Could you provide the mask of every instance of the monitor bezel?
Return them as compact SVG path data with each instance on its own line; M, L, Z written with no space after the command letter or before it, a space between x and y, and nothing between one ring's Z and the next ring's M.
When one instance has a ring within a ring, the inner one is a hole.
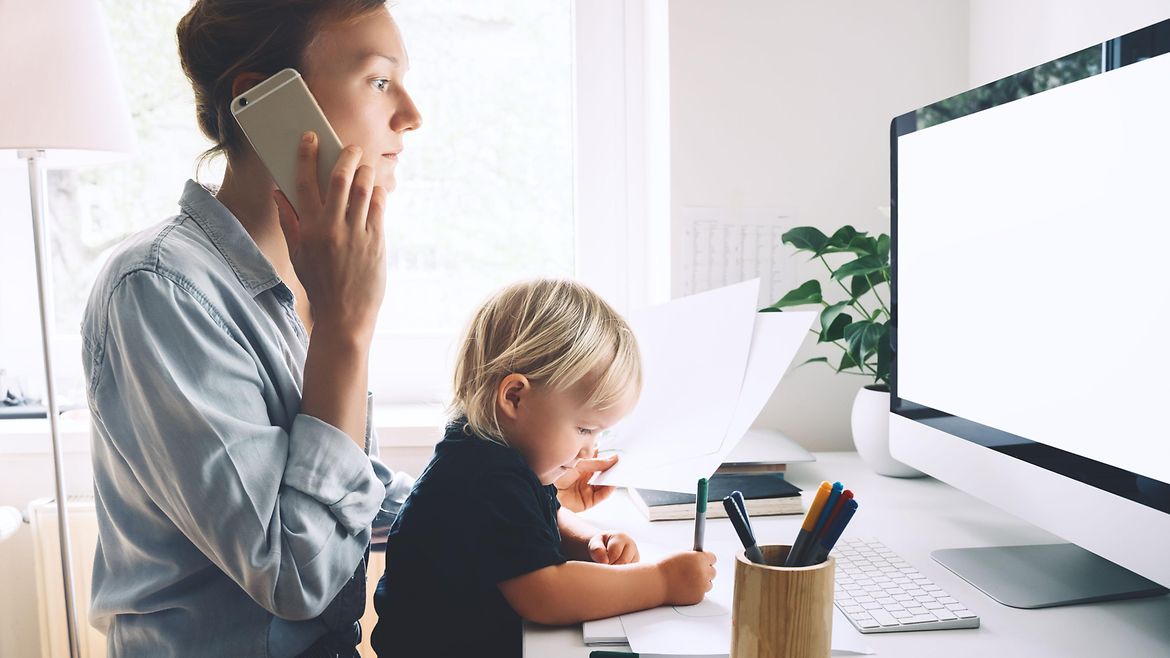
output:
M1044 444L926 406L900 396L898 390L898 264L899 252L898 209L898 139L907 134L1008 103L1114 70L1151 57L1170 56L1170 23L1169 19L1053 60L895 117L890 123L891 229L891 314L889 334L893 356L890 373L890 414L956 437L965 441L1120 497L1160 512L1170 514L1170 484ZM1062 67L1068 80L1046 74ZM1085 70L1068 73L1073 63L1080 63ZM1084 64L1093 57L1099 62L1096 68Z

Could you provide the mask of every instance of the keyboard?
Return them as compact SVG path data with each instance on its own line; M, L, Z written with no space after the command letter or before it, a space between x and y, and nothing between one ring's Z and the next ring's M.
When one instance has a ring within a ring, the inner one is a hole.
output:
M980 625L980 618L878 540L842 537L831 553L836 558L834 603L860 633L870 633L975 628Z

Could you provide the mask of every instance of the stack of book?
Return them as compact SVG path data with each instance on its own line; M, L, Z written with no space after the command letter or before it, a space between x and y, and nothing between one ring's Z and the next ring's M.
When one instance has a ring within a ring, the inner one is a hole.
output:
M752 429L747 432L710 479L708 516L712 518L726 518L726 513L720 501L732 491L737 489L743 493L748 513L752 516L803 513L800 490L785 480L784 475L789 464L815 461L813 455L780 432L762 429ZM695 495L657 490L629 488L630 498L649 520L694 519Z
M753 517L769 515L800 514L803 510L799 488L785 480L782 473L750 473L716 474L709 479L707 517L712 518L726 518L727 514L720 501L734 490L742 492L748 514ZM628 493L633 503L650 521L694 519L696 494L631 488Z

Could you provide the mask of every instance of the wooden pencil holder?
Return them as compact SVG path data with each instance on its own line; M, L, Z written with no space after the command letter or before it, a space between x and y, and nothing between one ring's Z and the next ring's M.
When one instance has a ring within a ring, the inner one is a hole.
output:
M832 557L820 564L806 567L781 567L791 547L786 545L765 545L759 547L765 558L766 565L754 564L741 551L737 554L733 597L731 658L828 658L831 654L832 617L835 561Z

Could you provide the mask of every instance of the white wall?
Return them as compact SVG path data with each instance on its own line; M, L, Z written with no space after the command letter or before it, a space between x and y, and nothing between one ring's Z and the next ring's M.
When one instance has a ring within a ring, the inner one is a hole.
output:
M9 377L19 377L26 394L39 398L44 391L35 266L33 247L27 168L17 160L13 151L0 152L0 252L0 353L0 368L7 371Z
M1158 0L971 0L970 23L970 86L977 86L1118 36L1170 17L1170 1Z
M889 204L888 123L896 115L961 91L967 87L968 2L964 0L884 0L880 2L769 0L730 0L716 3L691 0L670 1L672 205L676 225L672 237L675 268L680 261L680 209L689 206L736 207L780 207L794 210L798 224L817 226L828 233L846 223L875 234L888 231L888 222L876 209ZM852 450L849 417L853 397L866 378L836 374L820 364L790 371L756 425L780 429L805 446L817 450ZM831 352L810 337L795 362ZM824 269L801 262L796 278L824 278Z

